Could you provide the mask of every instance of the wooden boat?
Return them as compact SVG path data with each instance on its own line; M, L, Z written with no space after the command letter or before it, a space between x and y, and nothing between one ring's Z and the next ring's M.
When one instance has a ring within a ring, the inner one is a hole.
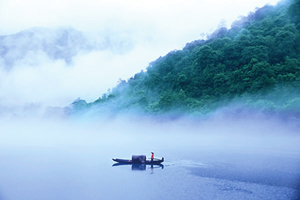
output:
M131 160L127 159L123 159L113 158L112 160L121 164L139 164L156 165L160 165L163 161L164 163L164 158L160 159L154 158L153 161L148 159L147 161L146 156L142 155L140 156L132 156L132 159Z

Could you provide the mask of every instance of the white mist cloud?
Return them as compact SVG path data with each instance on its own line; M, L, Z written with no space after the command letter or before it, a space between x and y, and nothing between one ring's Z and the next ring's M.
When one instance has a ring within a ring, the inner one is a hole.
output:
M127 79L147 67L149 62L157 58L158 54L162 54L168 49L164 48L157 50L149 43L137 44L134 49L124 54L116 54L109 50L103 51L94 51L90 53L82 53L75 57L72 64L68 65L64 60L51 60L42 52L33 54L29 52L25 59L21 60L9 71L1 70L0 73L1 83L0 102L5 105L14 105L21 106L25 103L34 103L43 104L46 106L66 106L79 97L88 101L93 101L107 92L108 89L116 86L119 79Z

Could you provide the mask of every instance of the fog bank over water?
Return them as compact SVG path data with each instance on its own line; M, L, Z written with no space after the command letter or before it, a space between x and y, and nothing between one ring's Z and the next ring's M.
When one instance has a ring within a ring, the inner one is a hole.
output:
M31 118L20 118L1 120L0 124L2 128L1 135L3 145L15 144L34 145L43 146L44 141L46 146L61 139L65 142L64 138L72 137L73 139L84 138L83 140L76 140L74 144L81 145L81 141L83 144L98 145L102 144L105 139L109 140L113 138L112 143L116 142L121 143L134 142L134 138L143 138L153 144L137 144L141 149L144 146L158 145L165 148L167 144L174 144L171 146L180 146L183 148L192 148L195 146L205 146L220 149L225 148L239 148L257 151L270 150L282 151L286 150L291 151L299 151L299 124L293 122L283 121L277 119L267 118L260 116L251 116L240 118L225 116L212 117L207 119L191 119L183 118L175 120L165 119L159 119L144 117L120 117L93 119L85 118L69 119L61 119L47 118L43 119ZM101 140L93 140L94 136ZM195 140L189 140L192 138L198 138Z
M300 178L300 142L299 127L291 123L270 119L249 116L248 118L238 118L220 117L198 120L185 119L175 120L161 120L145 118L116 117L108 119L48 119L44 120L35 118L0 120L0 157L2 163L0 167L0 183L1 199L32 199L64 199L68 198L77 199L83 199L96 197L100 199L132 199L132 191L137 190L139 195L146 194L144 199L154 199L149 191L156 190L154 197L166 196L170 199L181 199L187 196L191 199L213 199L217 197L223 199L275 199L296 199L299 192ZM132 171L130 166L111 167L114 163L110 158L128 158L136 154L143 154L149 157L152 150L157 158L165 157L164 168L154 167L146 166L144 171ZM120 193L111 193L112 188L117 188Z

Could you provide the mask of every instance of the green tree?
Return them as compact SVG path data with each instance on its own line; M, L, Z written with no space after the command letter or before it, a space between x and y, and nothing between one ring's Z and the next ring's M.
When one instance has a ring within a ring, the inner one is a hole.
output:
M197 69L203 70L204 69L208 67L213 67L217 61L217 55L210 46L204 45L206 46L202 46L196 53L197 57L196 59L196 63Z

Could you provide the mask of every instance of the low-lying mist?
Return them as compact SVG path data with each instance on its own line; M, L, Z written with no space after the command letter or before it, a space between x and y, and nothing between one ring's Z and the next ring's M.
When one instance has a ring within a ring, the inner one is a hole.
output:
M249 116L242 118L231 118L223 115L201 120L190 119L166 120L150 119L146 117L131 117L127 116L102 119L79 118L75 119L13 119L0 121L0 156L2 163L0 168L2 180L0 184L0 188L5 197L22 195L22 199L40 199L35 196L37 191L47 199L51 199L52 195L58 193L61 200L64 195L74 195L72 199L92 195L83 191L87 190L101 197L108 197L112 196L106 192L114 188L130 191L130 198L132 189L137 188L147 191L155 184L148 184L145 188L136 184L144 183L146 178L153 182L162 184L158 193L166 193L166 187L174 187L178 184L188 187L193 184L204 185L189 192L191 196L197 196L199 188L208 187L211 181L215 182L213 188L220 192L217 186L225 182L225 186L235 184L237 189L242 188L247 185L246 189L261 195L266 195L265 190L278 191L289 191L289 196L294 196L297 191L300 178L299 169L300 165L299 128L295 124L259 116ZM155 152L155 158L165 157L164 170L153 168L157 176L149 177L149 166L144 173L131 173L131 166L113 167L112 158L121 158L128 159L133 155L146 155L149 159L151 151ZM215 193L207 188L207 199L211 199ZM16 183L25 185L12 191ZM234 195L238 193L234 191L227 191L226 195ZM244 198L245 193L239 193L240 197ZM24 190L29 191L24 196ZM287 196L286 192L278 192L283 194ZM254 186L259 189L250 189ZM187 177L182 179L177 177Z
M17 147L25 146L54 147L57 145L71 145L75 148L77 146L100 146L109 144L113 145L121 144L129 148L137 148L136 151L148 151L147 148L158 148L162 150L174 147L182 150L200 146L204 148L209 148L218 149L222 151L228 149L235 149L248 150L261 153L270 151L274 153L288 151L294 151L299 154L299 145L300 139L298 123L284 121L274 118L265 118L265 116L251 115L240 117L227 116L221 114L205 119L200 119L182 118L174 120L160 118L160 119L145 117L121 116L94 119L86 118L73 118L61 119L47 118L43 119L31 118L20 118L1 120L1 146L13 146ZM141 139L145 142L135 144L136 139Z

